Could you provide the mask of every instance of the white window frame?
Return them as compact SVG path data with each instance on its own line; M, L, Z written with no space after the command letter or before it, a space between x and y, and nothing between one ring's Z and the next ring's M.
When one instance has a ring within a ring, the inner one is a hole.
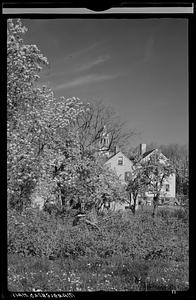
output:
M118 165L124 165L123 164L123 156L119 156L118 159ZM119 164L119 161L122 161L122 164L121 163Z

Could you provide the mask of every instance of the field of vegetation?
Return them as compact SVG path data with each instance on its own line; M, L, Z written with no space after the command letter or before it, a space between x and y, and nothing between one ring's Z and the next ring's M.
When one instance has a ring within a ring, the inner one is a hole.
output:
M56 216L30 208L19 214L13 210L9 210L8 221L8 290L12 292L24 292L41 291L45 292L76 291L151 291L174 290L185 291L189 288L188 267L188 215L186 209L170 210L165 208L159 209L156 218L152 218L149 208L141 210L134 215L130 212L113 212L103 215L95 216L97 229L82 222L73 227L74 215L73 211L62 216Z

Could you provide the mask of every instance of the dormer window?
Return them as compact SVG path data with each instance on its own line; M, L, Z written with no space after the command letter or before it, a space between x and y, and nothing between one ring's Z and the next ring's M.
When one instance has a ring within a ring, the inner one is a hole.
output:
M123 158L124 157L120 156L118 158L118 165L123 165Z

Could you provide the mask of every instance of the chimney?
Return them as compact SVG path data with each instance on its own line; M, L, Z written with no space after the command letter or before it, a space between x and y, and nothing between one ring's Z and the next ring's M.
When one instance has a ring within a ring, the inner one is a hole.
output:
M115 148L115 154L120 151L120 149L118 145L116 145Z
M146 151L146 144L140 144L140 155L143 155Z

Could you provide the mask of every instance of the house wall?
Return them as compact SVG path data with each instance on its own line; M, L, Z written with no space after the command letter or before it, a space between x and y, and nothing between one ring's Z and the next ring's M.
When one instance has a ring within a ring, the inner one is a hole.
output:
M176 176L177 175L173 174L171 175L170 175L168 179L164 181L163 187L161 191L162 195L165 197L171 198L175 198L176 194ZM147 193L145 193L147 197L151 197L155 196L151 193L145 192ZM164 185L169 184L169 192L166 192L166 186Z
M118 153L106 162L105 165L106 165L112 169L117 175L123 184L125 184L125 172L132 172L133 163L121 152L118 152ZM118 159L119 157L123 157L123 165L118 165Z
M121 180L122 184L126 184L125 177L125 172L132 172L133 168L133 164L120 150L116 155L109 159L105 164L113 170L119 178ZM121 203L113 201L110 205L110 209L113 210L117 211L120 210L125 210L128 205L128 203ZM119 157L123 157L123 165L118 165L118 159ZM138 207L138 203L136 203L136 210Z
M165 180L163 187L161 191L163 196L165 197L174 198L176 197L176 174L174 173L169 176L167 180ZM161 152L160 156L159 161L164 164L167 160L167 159ZM143 159L144 163L145 162L150 158L151 154L150 154L144 158ZM153 194L147 192L145 193L147 197L153 197ZM170 188L169 187L169 192L166 192L166 189L165 185L168 184L169 184ZM152 152L158 152L158 149L156 149Z
M164 192L166 193L165 196L167 197L171 197L175 198L176 194L176 176L177 175L173 174L167 179L166 184L167 182L170 186L170 188L169 192Z

